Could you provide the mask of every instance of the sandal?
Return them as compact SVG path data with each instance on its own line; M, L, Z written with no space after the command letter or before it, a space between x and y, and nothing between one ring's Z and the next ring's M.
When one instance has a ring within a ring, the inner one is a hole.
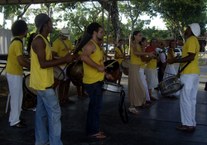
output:
M88 136L93 139L105 139L107 137L102 133L104 132L98 132L98 133Z
M139 113L137 109L134 107L129 107L129 112L136 115Z

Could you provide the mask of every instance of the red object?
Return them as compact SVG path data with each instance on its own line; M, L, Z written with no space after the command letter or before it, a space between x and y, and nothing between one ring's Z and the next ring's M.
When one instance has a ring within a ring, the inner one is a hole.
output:
M155 52L155 50L156 48L152 46L148 46L145 50L145 52Z

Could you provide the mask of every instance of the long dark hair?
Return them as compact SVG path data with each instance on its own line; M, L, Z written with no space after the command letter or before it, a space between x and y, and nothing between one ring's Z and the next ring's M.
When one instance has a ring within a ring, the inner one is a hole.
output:
M102 26L96 22L94 22L89 25L88 26L86 30L86 31L82 37L82 40L81 38L80 42L75 49L74 53L78 53L84 46L87 42L88 44L88 42L92 37L94 31L98 32L100 30L98 29L102 27Z
M131 41L134 41L135 39L135 35L137 35L137 34L141 32L139 31L134 31L131 36Z

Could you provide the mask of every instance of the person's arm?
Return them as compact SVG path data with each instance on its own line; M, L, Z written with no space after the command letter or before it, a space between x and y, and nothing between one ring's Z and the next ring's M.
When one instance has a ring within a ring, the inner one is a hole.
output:
M19 55L17 58L18 61L21 66L28 68L30 68L30 63L29 59L25 58L23 55Z
M81 60L84 62L88 65L96 69L101 72L104 72L105 68L104 69L104 65L100 65L94 62L90 57L90 56L94 51L96 48L94 44L90 42L88 42L85 46L81 55Z
M32 43L32 48L33 50L37 55L41 68L46 68L56 66L62 64L71 62L73 60L73 56L70 54L69 53L65 56L61 58L54 60L46 60L46 56L45 49L46 45L44 41L41 37L37 37Z
M152 52L139 52L136 47L135 45L131 45L131 49L133 49L134 56L135 55L139 57L141 56L152 57L152 58L155 57L154 53Z
M189 55L183 58L173 58L169 60L167 60L167 63L173 64L174 63L180 63L189 62L194 60L196 54L194 53L188 53Z

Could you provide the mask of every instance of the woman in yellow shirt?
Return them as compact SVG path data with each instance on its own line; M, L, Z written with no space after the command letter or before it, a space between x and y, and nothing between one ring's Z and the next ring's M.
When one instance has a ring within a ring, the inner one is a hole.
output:
M148 89L145 76L144 73L145 62L143 61L142 61L141 57L144 56L154 57L154 55L155 54L142 51L142 49L140 45L140 43L142 39L142 35L140 31L134 31L131 37L130 52L130 62L128 84L128 92L129 100L130 104L129 111L134 114L138 114L138 111L136 107L139 107L145 105L146 101L146 96L149 95Z

